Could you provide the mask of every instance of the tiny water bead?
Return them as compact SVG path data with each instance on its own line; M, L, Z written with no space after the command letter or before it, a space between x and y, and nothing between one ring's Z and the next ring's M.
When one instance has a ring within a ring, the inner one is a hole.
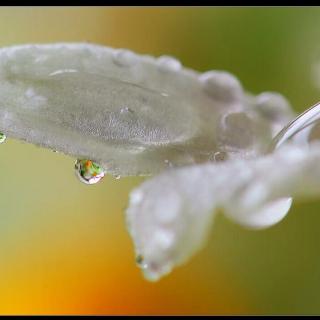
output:
M150 281L156 281L159 279L159 275L162 274L168 273L168 271L170 271L167 266L162 266L162 267L156 264L152 263L148 264L150 263L145 262L145 258L140 254L138 255L137 255L135 260L138 267L143 271L145 278L146 278Z
M4 142L5 142L6 138L6 135L2 133L0 133L0 144Z
M146 269L148 267L144 260L144 257L141 255L137 255L136 260L136 264L142 269Z
M94 184L98 182L104 177L105 173L104 169L102 168L96 163L90 160L82 159L78 159L75 164L75 172L78 177L80 181L86 184Z
M236 77L229 73L224 71L208 71L199 76L199 80L203 83L203 87L206 93L216 99L222 101L229 101L229 102L241 100L241 98L243 95L243 89L240 82Z
M115 51L113 57L113 61L119 66L123 67L127 67L135 65L138 61L136 54L128 50L122 49L118 49L120 50Z
M181 69L182 67L181 62L175 58L170 56L163 55L158 58L158 65L161 71L177 71Z
M263 92L256 97L256 107L266 118L274 121L282 119L288 120L289 123L289 119L292 115L292 111L290 105L290 104L286 98L280 94L273 92Z

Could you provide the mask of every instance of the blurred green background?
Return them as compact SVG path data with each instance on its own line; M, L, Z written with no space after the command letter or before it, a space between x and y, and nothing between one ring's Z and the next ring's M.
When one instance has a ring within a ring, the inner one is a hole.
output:
M127 178L116 180L108 176L100 184L92 186L83 185L76 178L73 171L74 159L10 139L0 147L1 188L0 199L0 314L320 314L320 260L319 247L320 201L305 203L295 203L287 217L277 225L264 231L248 231L221 216L217 219L207 246L188 263L156 283L149 283L143 279L139 269L135 266L133 247L126 229L123 211L131 189L141 183L142 178ZM178 57L184 65L202 71L213 69L226 70L235 74L247 90L257 94L263 91L277 91L285 95L297 111L302 111L318 101L320 96L319 78L315 72L320 61L320 7L248 8L237 7L187 8L54 7L30 7L12 8L1 7L0 12L0 45L70 41L86 41L116 47L128 48L137 52L155 55L169 54Z

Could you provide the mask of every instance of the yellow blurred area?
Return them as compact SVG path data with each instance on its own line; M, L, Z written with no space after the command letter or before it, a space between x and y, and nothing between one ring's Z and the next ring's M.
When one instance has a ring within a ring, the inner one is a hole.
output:
M17 7L15 8L1 8L0 15L0 26L2 31L0 41L1 45L8 45L26 43L70 42L83 41L108 45L108 46L129 48L146 53L161 52L163 49L162 43L166 42L172 26L176 24L184 12L193 13L189 8L166 8L145 8L97 7L53 7L49 8L41 7L28 7L22 8Z
M255 314L320 313L320 264L319 251L320 235L318 231L320 203L296 204L284 221L271 229L260 231L245 230L222 217L216 219L212 235L206 247L189 262L158 282L150 283L145 280L136 266L132 242L126 229L124 212L130 191L142 182L143 178L125 178L116 180L107 175L101 183L91 186L81 184L73 174L74 159L10 139L0 147L1 188L0 197L0 314ZM84 41L129 49L158 56L164 54L176 56L187 66L202 71L213 69L230 71L238 76L247 90L256 93L266 90L278 91L286 95L296 110L304 110L319 99L319 90L312 81L312 65L320 59L320 8L194 8L46 7L1 7L0 12L0 46L29 43L75 42Z

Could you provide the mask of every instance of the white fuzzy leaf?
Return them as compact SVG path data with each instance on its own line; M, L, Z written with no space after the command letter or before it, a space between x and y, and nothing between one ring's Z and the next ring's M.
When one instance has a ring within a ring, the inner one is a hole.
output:
M244 94L239 81L227 72L212 71L201 75L197 72L183 67L177 60L164 56L158 59L124 50L118 50L91 44L63 44L27 45L4 48L0 49L0 130L8 136L53 149L78 158L87 158L98 162L110 173L123 176L127 175L154 174L170 166L179 166L215 160L215 153L222 152L232 155L251 156L260 152L271 138L271 121L258 112L251 111L252 98Z
M274 153L257 159L228 161L220 164L204 164L191 166L168 171L144 183L132 192L127 213L128 227L134 241L137 255L143 260L142 266L145 276L152 280L156 280L171 271L174 267L187 261L203 244L208 235L215 213L220 207L228 217L241 224L253 228L261 228L268 227L280 221L287 213L291 205L293 196L296 200L320 195L320 144L314 143L308 147L287 144Z

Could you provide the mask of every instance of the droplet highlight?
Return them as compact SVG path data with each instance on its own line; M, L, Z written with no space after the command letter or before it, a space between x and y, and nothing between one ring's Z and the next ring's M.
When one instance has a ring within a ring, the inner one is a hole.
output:
M141 255L137 255L136 260L136 264L142 269L146 269L148 266L146 262L144 261L144 257Z
M75 164L75 172L80 181L86 184L94 184L98 182L104 177L105 173L104 169L96 163L90 160L82 159L80 160L78 159Z

